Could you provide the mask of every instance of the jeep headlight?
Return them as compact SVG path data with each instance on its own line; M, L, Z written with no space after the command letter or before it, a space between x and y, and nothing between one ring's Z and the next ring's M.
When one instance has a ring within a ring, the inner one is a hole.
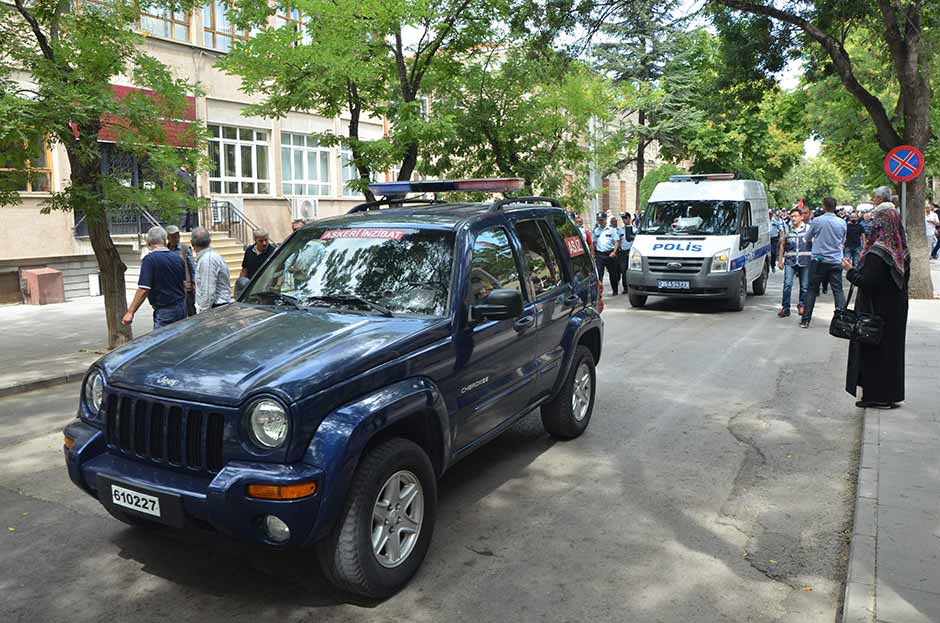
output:
M286 411L276 400L266 398L257 401L250 407L248 416L249 422L249 431L253 442L262 448L267 449L277 448L283 445L287 438L289 423Z
M84 389L84 398L86 406L92 414L97 415L101 410L103 399L103 392L104 386L102 374L99 370L95 370L90 373L86 379Z
M728 272L730 264L730 256L731 250L727 249L717 253L712 257L711 268L711 272Z
M631 248L629 257L629 261L628 270L637 271L642 271L642 255L636 248Z

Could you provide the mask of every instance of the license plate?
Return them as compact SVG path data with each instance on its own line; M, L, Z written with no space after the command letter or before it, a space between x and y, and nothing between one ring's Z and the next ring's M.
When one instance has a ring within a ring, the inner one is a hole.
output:
M160 504L159 498L112 484L111 487L111 499L115 505L121 506L138 512L143 513L159 518L161 517Z
M658 288L663 289L690 289L690 281L658 280Z

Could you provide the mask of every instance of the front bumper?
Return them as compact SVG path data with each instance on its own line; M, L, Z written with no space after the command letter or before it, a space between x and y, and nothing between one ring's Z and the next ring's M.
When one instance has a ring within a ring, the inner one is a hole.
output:
M177 527L210 529L235 539L284 547L308 545L319 532L317 522L321 500L320 491L308 497L297 500L261 500L247 496L247 484L286 485L312 481L322 482L324 472L320 468L302 463L286 464L229 462L215 475L193 474L134 459L117 450L109 449L103 431L80 421L74 421L66 427L64 434L75 441L71 448L64 448L65 460L71 480L84 491L99 500L111 514L122 513L149 520L156 518L112 505L106 492L99 491L101 483L114 482L172 501L172 511L166 514L160 522ZM262 528L264 516L276 515L290 527L290 538L281 544L270 541Z
M644 265L644 271L628 271L626 276L629 294L692 298L732 299L738 296L741 285L741 275L740 270L721 273L703 273L695 274L660 272L653 273ZM659 287L659 281L689 281L690 289L668 289Z

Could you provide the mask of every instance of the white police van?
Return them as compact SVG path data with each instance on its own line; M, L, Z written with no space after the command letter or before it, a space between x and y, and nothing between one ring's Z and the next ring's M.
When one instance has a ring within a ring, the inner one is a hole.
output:
M755 295L764 295L769 272L770 252L768 202L764 184L758 181L734 179L734 174L710 174L706 175L677 175L656 186L641 217L641 224L630 253L627 276L629 302L634 307L644 306L649 295L680 297L726 299L731 309L739 311L743 308L749 283Z

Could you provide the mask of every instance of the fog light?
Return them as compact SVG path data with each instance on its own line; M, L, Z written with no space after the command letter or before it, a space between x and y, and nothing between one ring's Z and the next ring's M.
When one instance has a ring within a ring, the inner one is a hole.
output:
M281 543L287 541L290 537L290 531L287 525L280 519L273 515L266 515L264 521L264 527L267 537L274 542Z
M75 442L75 440L65 435L64 438L64 445L67 449L71 449L73 446Z

